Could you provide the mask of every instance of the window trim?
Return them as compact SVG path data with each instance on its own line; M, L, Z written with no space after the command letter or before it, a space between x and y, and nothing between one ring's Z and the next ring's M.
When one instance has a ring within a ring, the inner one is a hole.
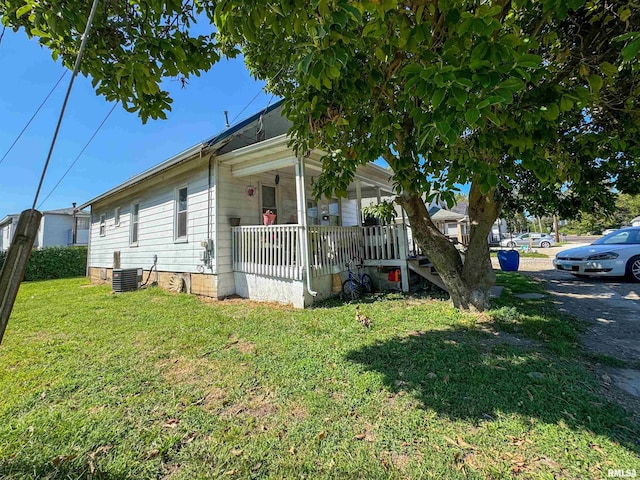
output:
M99 219L99 236L102 237L106 236L106 214L102 213L104 214L100 214Z
M135 201L131 203L130 212L130 226L129 239L131 247L137 247L139 239L140 231L140 201ZM134 223L134 208L137 207L137 219ZM136 240L133 242L134 225L136 225Z
M115 227L119 227L121 222L120 223L120 219L121 207L115 207L114 210L114 225Z
M174 231L174 243L188 243L188 230L189 208L188 199L189 201L189 193L188 184L184 184L175 188L174 195L174 213L173 217ZM186 217L185 226L185 236L178 236L179 221L179 217L178 217L180 213L184 213ZM182 212L178 210L179 208L179 199L180 191L186 188L186 209Z

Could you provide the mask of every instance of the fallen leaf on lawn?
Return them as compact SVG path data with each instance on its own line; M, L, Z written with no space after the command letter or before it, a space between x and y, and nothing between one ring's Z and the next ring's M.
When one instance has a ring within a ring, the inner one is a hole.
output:
M605 455L605 453L602 449L601 447L596 444L590 444L590 448L594 449L595 450L599 453L603 455Z
M575 421L576 419L574 415L570 413L565 410L562 413L569 418Z
M180 442L183 444L188 444L192 442L196 438L197 434L196 432L191 432Z
M429 379L433 379L437 378L437 376L434 372L430 372L425 376Z
M442 437L449 443L455 446L458 446L457 442L451 438L447 436Z
M449 380L449 375L447 374L445 374L442 379L443 382L447 383Z
M263 464L262 462L259 462L257 463L251 467L252 472L253 471L256 471L260 469L261 468Z
M97 455L109 452L110 450L114 448L114 445L104 445L97 448L93 451L89 453L89 457L93 458Z
M358 440L363 440L366 436L367 435L360 433L362 434L357 434L353 437Z
M527 393L530 400L533 401L534 397L533 396L529 390L528 388L525 388L526 393Z
M462 447L471 449L475 449L475 447L469 444L463 440L461 436L458 435L457 438L457 444Z
M602 375L602 380L606 383L611 383L611 377L605 373L605 374Z
M322 430L317 436L318 439L321 440L325 438L326 436L326 431L324 430Z
M159 450L157 449L153 449L149 451L148 450L146 457L147 455L147 459L150 459L155 457L159 454Z
M230 476L236 474L236 470L228 470L224 472L225 477L226 476Z
M296 452L295 446L291 446L288 451L289 451L290 454L294 455Z
M66 462L71 461L77 457L77 454L72 454L68 455L59 455L53 459L51 463L55 466L57 466Z
M434 444L432 444L432 446L436 451L441 452L442 450L438 445Z
M241 456L243 454L243 450L241 449L231 449L230 453L234 456Z
M171 418L173 419L169 419L164 425L163 423L163 427L172 428L177 428L177 427L179 423L179 419Z

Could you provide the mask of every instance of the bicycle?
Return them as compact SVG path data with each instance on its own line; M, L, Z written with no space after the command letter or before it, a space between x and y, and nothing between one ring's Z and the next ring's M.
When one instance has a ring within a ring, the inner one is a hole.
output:
M352 260L347 263L348 277L342 284L342 294L346 299L355 300L359 298L364 293L373 293L373 285L371 277L367 274L361 274L360 272L361 264L356 265L358 272L354 275L351 269L354 260Z

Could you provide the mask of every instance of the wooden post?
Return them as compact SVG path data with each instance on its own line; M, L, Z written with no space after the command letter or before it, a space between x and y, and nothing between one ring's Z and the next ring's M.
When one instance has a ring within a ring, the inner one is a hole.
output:
M4 263L0 272L0 342L1 342L20 286L39 226L42 217L42 213L34 209L30 209L22 212L19 218L18 225Z

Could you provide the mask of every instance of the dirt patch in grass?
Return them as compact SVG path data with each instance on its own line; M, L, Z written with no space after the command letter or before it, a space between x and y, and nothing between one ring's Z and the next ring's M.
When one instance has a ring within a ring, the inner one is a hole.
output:
M278 401L272 392L259 388L252 392L248 392L238 401L230 405L222 412L222 416L226 418L244 417L261 419L267 417L275 415L279 409L277 405Z
M246 368L246 366L239 363L221 359L197 358L180 357L171 359L164 359L158 362L159 367L165 380L170 383L176 383L184 385L199 385L197 386L210 385L222 381L234 376Z
M231 336L228 341L224 348L227 349L233 348L243 354L250 354L255 352L256 347L252 342L246 341L242 339L235 336Z

